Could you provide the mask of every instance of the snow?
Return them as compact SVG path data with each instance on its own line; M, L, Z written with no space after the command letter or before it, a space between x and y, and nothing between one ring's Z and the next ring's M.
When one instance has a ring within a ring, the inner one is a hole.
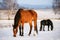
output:
M28 36L29 30L29 24L27 23L24 24L24 36L19 36L19 29L16 37L13 37L13 31L12 33L13 26L12 28L13 20L0 20L0 40L60 40L60 20L52 20L54 26L54 30L52 31L47 31L47 25L45 28L46 31L39 31L40 27L40 21L42 20L37 20L38 33L39 34L35 36L33 35L34 33L34 29L33 27L32 32L30 36ZM33 22L32 21L32 23L33 23ZM33 24L33 26L34 26L34 25Z

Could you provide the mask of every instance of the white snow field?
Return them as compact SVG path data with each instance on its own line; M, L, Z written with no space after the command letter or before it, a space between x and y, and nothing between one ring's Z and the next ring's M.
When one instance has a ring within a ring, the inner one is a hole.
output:
M12 28L13 20L0 20L0 40L60 40L60 20L52 20L54 26L54 30L52 31L47 31L47 25L45 28L46 31L39 31L40 27L40 21L42 20L37 20L38 33L39 34L35 36L33 35L34 33L34 29L33 27L32 32L30 36L28 36L29 30L29 24L27 23L24 24L24 36L19 36L19 29L16 37L13 37L13 31L12 33L13 26ZM32 21L32 23L33 23L33 22Z
M13 37L13 30L12 32L13 28L12 26L14 22L13 20L0 20L0 40L60 40L60 20L54 20L52 19L59 18L60 18L60 15L58 14L55 15L53 11L54 10L48 9L46 10L34 10L37 12L38 16L37 24L38 30L38 35L34 36L33 33L34 35L34 29L33 27L32 32L30 36L28 36L29 30L30 30L29 25L30 24L26 23L24 25L24 36L19 36L19 28L18 31L17 36L15 37ZM47 31L47 25L45 28L46 31L39 31L40 27L40 21L43 19L48 19L48 18L52 20L54 26L54 30L52 31ZM2 13L0 14L1 16L0 18L5 19L9 16L4 16L6 15L8 15L4 13L4 15L2 15ZM12 19L14 16L12 17L11 15ZM33 24L33 22L31 23ZM35 25L33 25L33 26L34 26Z

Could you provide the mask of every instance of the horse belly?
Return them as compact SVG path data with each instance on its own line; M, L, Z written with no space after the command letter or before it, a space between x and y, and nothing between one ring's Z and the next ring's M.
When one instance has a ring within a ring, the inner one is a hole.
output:
M27 18L28 17L24 17L24 19L23 17L21 21L27 23L27 22L31 22L33 19L29 17Z

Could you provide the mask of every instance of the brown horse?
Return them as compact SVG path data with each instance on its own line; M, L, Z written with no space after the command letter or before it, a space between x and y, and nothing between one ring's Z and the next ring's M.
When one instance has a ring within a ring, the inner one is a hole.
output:
M30 31L28 35L30 35L32 30L32 21L34 21L34 32L35 30L38 35L37 24L37 13L33 10L29 10L19 9L16 14L14 20L13 31L13 35L15 38L18 30L18 26L19 27L20 35L23 36L24 32L24 23L27 23L28 22L30 26Z

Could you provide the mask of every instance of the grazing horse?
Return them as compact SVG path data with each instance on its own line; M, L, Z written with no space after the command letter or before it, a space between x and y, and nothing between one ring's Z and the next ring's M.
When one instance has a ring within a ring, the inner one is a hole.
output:
M33 10L31 10L19 9L16 14L14 20L13 31L13 35L15 38L18 30L18 26L19 27L20 35L23 36L24 32L24 23L29 23L30 27L30 30L28 35L30 35L32 30L32 21L34 21L34 32L35 30L38 35L37 24L37 13Z
M53 24L51 20L49 19L45 20L43 20L39 23L41 23L40 31L41 31L43 26L43 31L45 31L44 27L45 29L45 25L49 26L48 27L48 32L49 30L50 25L51 26L51 30L53 30Z

